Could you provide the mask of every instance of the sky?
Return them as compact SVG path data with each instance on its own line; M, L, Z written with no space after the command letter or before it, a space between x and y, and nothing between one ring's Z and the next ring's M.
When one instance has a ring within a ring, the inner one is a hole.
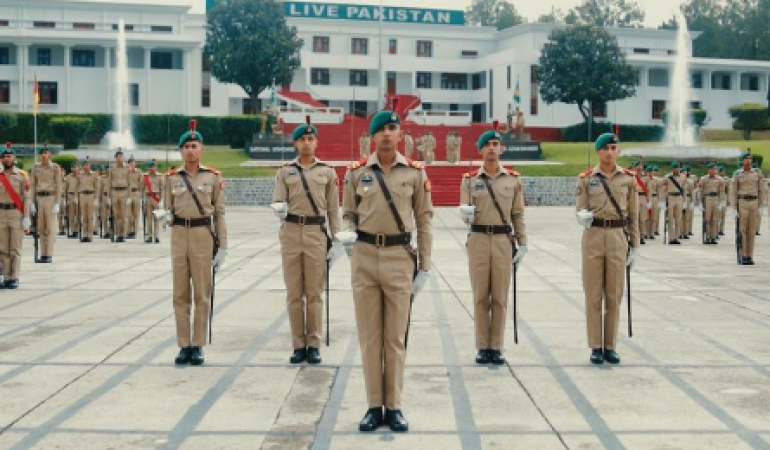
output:
M552 8L560 9L565 13L570 9L580 4L581 0L511 0L520 15L533 22L539 15L549 13ZM671 18L675 7L681 4L683 0L635 0L645 13L645 26L656 28L663 22ZM473 0L382 0L385 6L403 6L441 9L464 10L471 4ZM185 4L193 6L192 13L203 13L205 9L205 0L164 0L160 1L146 0L101 0L106 2L119 3L156 3L161 2L165 4ZM379 5L379 0L302 0L319 3L358 4Z

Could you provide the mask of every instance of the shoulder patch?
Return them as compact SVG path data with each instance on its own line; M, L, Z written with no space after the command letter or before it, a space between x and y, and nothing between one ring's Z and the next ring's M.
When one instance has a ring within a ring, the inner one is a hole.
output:
M589 169L591 168L588 169L584 171L579 174L578 173L578 178L582 178L588 175L592 172L593 169Z
M506 168L507 172L511 175L516 176L521 176L521 174L512 168Z
M170 175L174 175L178 173L179 169L177 168L173 169L171 169L165 173L163 174L166 176Z
M416 169L423 170L424 168L423 164L419 162L415 161L412 161L408 164L412 167Z
M363 166L368 162L368 158L361 158L360 160L353 162L347 166L348 169L353 170L359 168Z

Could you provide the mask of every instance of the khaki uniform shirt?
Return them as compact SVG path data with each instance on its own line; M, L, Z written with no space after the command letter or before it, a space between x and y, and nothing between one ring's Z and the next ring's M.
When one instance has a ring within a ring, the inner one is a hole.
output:
M28 179L26 173L14 166L9 173L9 171L2 171L3 176L7 178L11 187L16 193L20 199L23 207L22 216L24 218L29 218L31 198L30 192L27 188ZM11 204L15 204L11 196L7 190L4 183L0 183L0 203Z
M70 173L65 178L65 191L67 196L67 200L70 201L77 196L78 188L78 177Z
M276 174L275 187L273 195L273 202L288 202L288 213L300 216L326 216L332 238L340 229L338 178L333 168L316 158L310 168L303 170L298 158L278 169ZM309 200L300 175L301 171L305 174L310 195L319 211L315 212Z
M658 188L659 180L655 177L648 174L644 179L645 184L646 186L650 201L655 202L659 201L658 194ZM657 205L653 205L653 209L657 207Z
M430 183L421 164L407 160L401 153L396 153L395 161L388 172L382 174L407 233L417 230L417 249L419 253L419 269L430 271L432 238L431 223L433 215L433 207L430 192ZM344 230L359 230L372 234L395 235L401 233L374 173L374 167L381 167L378 159L378 155L375 151L371 156L350 165L346 174L344 183L343 210Z
M156 172L155 176L149 173L142 175L140 186L141 193L151 200L150 190L147 189L148 180L152 193L157 199L152 199L158 202L160 202L163 198L163 192L165 180L163 175Z
M46 165L39 163L35 164L30 174L31 192L32 198L36 200L38 191L51 193L56 202L61 197L63 186L60 167L57 163L50 162Z
M97 173L93 172L85 173L87 172L83 171L77 177L77 192L82 194L84 191L91 192L91 195L96 195L98 199L98 196L100 189L101 181Z
M578 176L577 197L577 210L586 209L593 212L595 219L614 220L628 219L627 231L629 235L630 246L637 249L640 244L640 239L638 217L638 196L635 186L634 173L617 166L614 172L606 181L608 186L620 209L623 216L619 216L617 210L609 198L599 178L602 174L600 166L598 164L595 168L587 170Z
M701 199L704 202L710 199L716 199L720 203L725 201L725 183L723 179L717 175L711 178L708 174L700 178Z
M112 196L112 188L119 187L130 188L130 182L129 169L128 165L124 164L122 165L116 165L109 168L107 176L108 180L108 185L110 190L109 195Z
M172 170L166 174L167 180L165 196L165 205L174 217L191 218L214 217L214 231L218 238L221 249L227 249L227 232L225 224L225 201L223 191L223 183L219 172L201 165L197 174L193 177L187 177L203 209L204 213L202 217L192 194L188 190L187 186L180 174L185 172L184 168Z
M746 171L741 169L734 174L732 182L732 189L730 193L730 197L733 205L737 205L736 200L740 201L740 196L756 196L758 201L756 205L762 205L763 203L764 189L761 187L764 180L761 174L752 170Z
M687 187L685 186L688 184L686 178L680 171L679 175L675 176L672 173L662 178L659 187L660 196L664 197L659 200L665 201L668 194L671 193L677 194L681 192L682 196L683 201L687 201L686 192ZM680 191L672 181L671 182L672 178L676 180L682 190Z
M499 166L498 172L494 174L487 174L483 166L478 169L464 175L461 185L461 205L471 205L476 206L475 225L513 225L514 236L518 245L527 245L526 229L524 219L524 204L523 187L518 173ZM488 177L497 202L505 218L505 222L501 217L490 194L484 181Z
M143 181L143 172L139 169L134 169L132 172L129 168L128 177L129 175L129 186L130 196L134 198L138 198L141 194Z

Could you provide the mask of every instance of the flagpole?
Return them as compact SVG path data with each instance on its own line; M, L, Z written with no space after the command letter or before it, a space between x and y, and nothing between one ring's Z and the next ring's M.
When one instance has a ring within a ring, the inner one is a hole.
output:
M34 78L33 93L33 135L34 133L33 142L33 146L34 164L38 164L38 142L37 135L38 137L37 126L37 118L39 99L39 94L37 82L36 73Z

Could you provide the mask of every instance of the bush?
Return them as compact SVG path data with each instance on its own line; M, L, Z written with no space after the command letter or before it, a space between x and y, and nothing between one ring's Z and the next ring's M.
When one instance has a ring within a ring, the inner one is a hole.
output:
M60 165L66 172L70 172L73 165L77 164L77 160L76 156L68 154L64 154L62 155L58 155L52 156L51 161L56 163Z
M625 125L621 124L619 127L619 138L621 142L625 141L632 142L657 142L662 140L665 131L662 126L654 125ZM585 142L588 138L588 123L584 122L561 129L561 134L565 141L572 142ZM614 132L614 127L608 122L594 122L592 125L592 134L591 141L595 141L601 133Z
M56 137L62 141L65 149L77 149L81 141L90 127L92 122L91 118L83 117L59 116L61 117L54 117L50 122L51 129Z
M694 125L698 127L699 130L701 128L710 121L707 110L702 109L690 109L690 122ZM668 110L663 110L661 118L664 124L668 124Z
M15 114L6 112L4 111L0 111L0 137L7 137L12 129L16 127L17 123L17 119Z
M250 141L254 133L258 133L262 122L257 116L251 115L249 116L234 116L221 118L221 128L223 133L227 138L227 142L231 148L243 148L245 142Z
M730 116L735 119L733 125L733 129L743 131L743 136L745 140L751 140L751 131L756 130L765 129L768 123L768 110L766 106L756 103L742 103L742 104L731 107L728 110Z

